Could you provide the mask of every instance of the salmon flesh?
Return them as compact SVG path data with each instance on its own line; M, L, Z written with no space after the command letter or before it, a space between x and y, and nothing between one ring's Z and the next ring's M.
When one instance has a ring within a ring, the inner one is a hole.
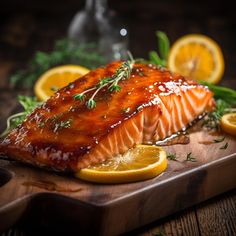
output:
M153 65L139 64L134 65L130 78L119 81L121 90L117 92L110 92L106 87L96 95L96 107L92 109L87 108L85 101L75 100L74 96L96 85L102 78L111 77L121 65L122 62L114 62L104 67L98 68L58 91L42 105L34 110L20 125L9 133L0 143L0 154L5 155L17 160L39 166L61 171L70 171L75 172L81 169L123 153L137 144L152 144L186 128L190 123L204 113L213 109L214 105L213 94L208 88L184 77ZM87 99L93 94L88 93Z

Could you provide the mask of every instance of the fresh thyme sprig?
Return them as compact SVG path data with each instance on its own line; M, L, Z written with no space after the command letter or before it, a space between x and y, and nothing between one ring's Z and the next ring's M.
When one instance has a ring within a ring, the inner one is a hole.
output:
M42 103L38 101L36 97L22 96L18 96L18 99L19 103L23 106L24 110L23 112L18 113L14 114L7 119L7 126L6 128L0 136L1 138L7 135L12 129L16 128L19 124L23 122L26 116L32 112L36 107L42 104Z
M130 53L129 52L130 59L122 63L121 65L116 71L113 76L109 77L106 77L102 79L94 86L86 90L81 93L75 95L74 98L76 100L84 101L86 97L86 94L92 91L94 91L92 95L86 102L87 108L92 109L96 107L96 103L95 98L99 91L104 88L107 87L110 92L120 91L122 89L121 88L118 83L122 80L128 79L130 77L135 61Z
M232 89L226 87L214 85L209 83L205 81L197 81L200 83L206 86L214 93L214 97L216 101L216 108L211 112L204 118L203 126L204 126L209 129L219 129L220 127L220 120L223 115L227 113L231 113L236 112L236 108L235 108L231 106L236 105L236 91Z
M176 154L172 153L168 153L167 156L167 157L169 160L173 160L176 161L177 159Z
M192 152L191 152L187 154L186 161L196 162L196 157L195 159L192 155Z
M215 109L211 112L207 114L203 121L203 126L209 129L219 129L220 127L220 121L222 116L227 113L236 112L236 108L232 108L230 104L229 104L225 101L221 99L217 99L219 100L216 100L216 105Z

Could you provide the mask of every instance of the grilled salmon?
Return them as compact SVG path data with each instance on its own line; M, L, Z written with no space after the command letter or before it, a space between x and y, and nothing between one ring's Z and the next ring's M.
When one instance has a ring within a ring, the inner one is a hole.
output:
M96 95L96 107L92 109L87 108L85 101L75 100L74 96L96 85L102 78L111 77L121 65L122 62L114 62L105 66L92 71L83 77L56 92L53 96L42 105L34 110L18 127L10 132L0 143L0 153L20 161L43 167L47 167L62 171L77 171L92 164L101 162L116 155L121 154L140 143L151 144L186 128L191 122L204 113L213 109L214 105L213 94L208 88L193 81L185 79L184 77L153 65L135 64L130 77L119 82L121 90L117 92L111 92L105 88Z

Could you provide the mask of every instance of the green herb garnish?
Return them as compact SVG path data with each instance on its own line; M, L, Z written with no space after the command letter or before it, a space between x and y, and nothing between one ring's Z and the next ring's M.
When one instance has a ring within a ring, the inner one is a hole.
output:
M72 119L71 119L64 121L60 121L60 122L55 124L53 132L56 132L61 129L66 128L70 128L71 127Z
M235 108L231 108L229 104L223 100L222 99L218 99L217 101L216 99L216 107L213 112L208 113L206 117L204 118L203 122L203 126L210 129L219 129L220 127L220 121L222 116L227 113L234 112L236 111L236 109Z
M191 152L187 154L186 161L196 162L196 159L192 156L192 152Z
M13 129L23 122L27 115L31 113L35 108L42 104L42 103L38 101L36 97L22 96L18 96L18 100L24 109L24 111L19 113L17 113L7 118L7 126L5 130L0 136L0 137L4 137L5 136Z
M169 54L170 43L168 38L166 34L165 33L161 31L157 31L156 34L158 40L158 44L159 54L155 51L150 51L149 54L149 59L152 64L156 64L165 67L167 63L167 59Z
M216 107L213 112L211 112L206 116L202 125L210 129L219 129L220 125L220 120L223 115L227 113L236 112L236 108L231 107L236 104L236 90L231 89L226 87L214 85L204 81L200 81L198 82L206 86L214 93L214 97L216 101Z
M228 148L228 142L226 142L225 145L222 146L218 149L224 150Z
M78 64L86 67L92 69L102 65L105 63L105 58L101 54L96 51L97 46L93 43L82 44L78 44L70 39L63 39L55 42L55 45L52 51L47 53L39 51L35 54L33 58L28 65L26 70L20 70L15 73L10 79L11 85L15 86L16 85L21 85L21 81L24 86L28 87L32 87L34 83L39 77L39 76L52 67L57 65L66 64Z
M197 81L200 83L208 87L214 94L214 98L217 100L222 100L226 103L227 103L229 107L236 104L236 90L233 90L233 89L221 86L214 85L208 82L204 81ZM236 109L235 110L236 112Z
M177 159L176 154L170 153L168 153L167 156L168 159L176 161Z
M96 107L96 103L95 98L99 91L104 88L107 87L109 92L119 91L122 89L121 88L118 84L121 80L128 79L130 76L135 62L131 54L129 54L130 56L130 60L128 60L122 63L120 67L118 68L113 76L104 78L100 80L100 82L94 86L86 90L81 93L74 96L74 99L77 100L84 101L88 92L94 91L91 97L87 100L86 104L89 109L92 109Z
M224 141L225 139L225 137L220 138L212 140L216 143L219 143Z

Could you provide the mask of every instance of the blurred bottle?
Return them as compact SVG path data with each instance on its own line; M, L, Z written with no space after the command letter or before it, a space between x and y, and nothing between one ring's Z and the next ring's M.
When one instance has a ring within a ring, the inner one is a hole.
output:
M75 40L79 43L96 43L98 52L99 52L105 57L106 63L114 60L127 59L128 41L128 31L126 26L122 23L121 19L116 16L113 11L109 11L107 4L107 0L86 0L85 8L77 13L70 24L68 34L70 38Z

